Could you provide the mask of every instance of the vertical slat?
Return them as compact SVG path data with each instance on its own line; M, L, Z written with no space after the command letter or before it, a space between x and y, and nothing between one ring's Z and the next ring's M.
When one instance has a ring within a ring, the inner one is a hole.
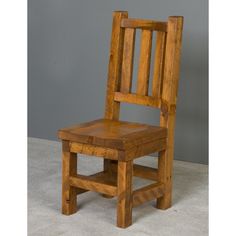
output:
M142 95L148 95L149 76L150 72L150 62L151 56L152 36L152 31L148 30L142 30L141 37L141 48L139 62L138 75L137 94Z
M157 34L156 46L154 60L153 82L152 85L152 96L158 98L160 98L161 94L162 82L163 78L164 62L165 44L166 34L167 33L158 31Z
M77 194L77 189L74 187L70 186L69 182L69 178L71 175L75 175L77 172L77 157L76 153L71 153L69 150L69 142L67 141L62 141L62 192L62 214L69 215L75 213L77 210L77 204L76 200Z
M133 166L133 161L123 162L119 161L118 164L118 181L117 185L118 189L117 188L118 193L117 200L118 200L117 207L117 226L123 228L125 228L132 224L132 186Z
M163 83L162 98L167 104L169 108L176 105L177 95L178 82L179 78L179 72L180 54L182 37L183 17L169 17L168 22L168 30L166 42L165 63ZM159 161L158 166L158 176L159 180L165 184L165 193L163 197L157 200L157 208L163 209L167 209L171 206L172 198L172 176L173 168L174 146L174 140L175 118L175 109L171 112L167 112L167 114L161 110L160 122L160 126L168 128L167 138L168 142L166 150L160 153Z
M132 82L133 62L134 53L135 37L135 29L133 28L126 28L125 30L124 43L123 54L122 67L121 86L121 92L124 93L129 93L131 92Z
M120 87L121 64L122 56L123 45L124 35L124 28L120 28L121 22L121 20L128 17L128 12L122 11L118 12L113 12L113 17L112 34L111 38L110 55L109 62L108 75L107 90L106 103L105 114L105 118L109 119L113 119L117 120L119 117L120 103L115 101L114 100L114 94Z

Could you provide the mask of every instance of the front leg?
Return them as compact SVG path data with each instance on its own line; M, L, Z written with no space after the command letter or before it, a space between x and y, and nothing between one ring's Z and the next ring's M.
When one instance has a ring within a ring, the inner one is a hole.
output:
M62 214L69 215L74 214L77 210L77 189L74 187L70 186L69 182L69 178L71 175L75 175L77 172L77 154L75 153L71 153L69 150L69 142L67 141L62 141Z
M117 226L122 228L126 228L132 224L132 186L133 166L133 161L121 162L123 161L118 161L118 179L117 184L118 192L117 201L118 199L117 208Z

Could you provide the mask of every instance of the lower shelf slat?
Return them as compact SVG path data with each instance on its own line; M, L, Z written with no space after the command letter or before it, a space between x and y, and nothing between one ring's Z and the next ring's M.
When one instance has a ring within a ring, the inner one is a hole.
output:
M88 190L97 192L110 195L112 196L116 196L117 194L117 188L114 180L110 178L107 177L109 176L105 173L107 172L100 172L96 174L89 176L79 175L71 176L69 179L69 181L70 185L78 188Z

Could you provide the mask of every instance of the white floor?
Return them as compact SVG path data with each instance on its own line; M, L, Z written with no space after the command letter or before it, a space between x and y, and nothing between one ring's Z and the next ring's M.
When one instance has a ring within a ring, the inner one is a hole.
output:
M108 199L102 198L98 193L88 192L78 196L78 202L79 211L75 214L70 216L65 216L60 213L61 197L61 147L59 142L50 141L41 139L29 138L28 149L28 234L36 236L57 236L61 235L74 236L111 236L116 235L121 236L125 235L134 236L204 236L208 235L208 166L199 164L190 163L179 161L174 161L174 187L173 206L169 209L165 211L158 210L154 207L155 201L148 202L141 206L133 209L133 225L125 229L120 229L116 227L116 198ZM78 162L78 169L80 173L85 174L95 173L102 169L102 159L98 158L81 156ZM149 166L156 166L156 158L152 157L146 157L138 160L138 162ZM146 181L139 178L134 178L134 189L146 183Z

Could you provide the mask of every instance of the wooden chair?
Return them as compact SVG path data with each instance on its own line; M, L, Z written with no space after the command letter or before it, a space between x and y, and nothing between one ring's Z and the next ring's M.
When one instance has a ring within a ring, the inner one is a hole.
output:
M150 200L157 199L157 209L166 209L171 206L172 190L172 169L174 146L174 134L177 92L179 73L180 53L183 22L183 16L170 16L167 22L161 22L128 18L128 11L115 11L113 15L113 19L106 100L105 118L59 130L58 135L62 142L62 214L69 215L75 213L77 209L77 195L90 190L101 193L105 196L117 196L117 226L124 228L132 224L132 208ZM153 126L137 123L119 121L120 102L130 103L160 108L160 126ZM101 172L88 176L77 174L77 153L92 155L104 158L104 168ZM136 92L131 92L135 34L136 30L141 30L141 45ZM153 153L159 151L158 169L133 164L134 159ZM148 94L152 39L153 33L157 33L157 38L155 45L154 66L152 84L152 91ZM154 180L154 183L134 191L132 189L132 176Z

